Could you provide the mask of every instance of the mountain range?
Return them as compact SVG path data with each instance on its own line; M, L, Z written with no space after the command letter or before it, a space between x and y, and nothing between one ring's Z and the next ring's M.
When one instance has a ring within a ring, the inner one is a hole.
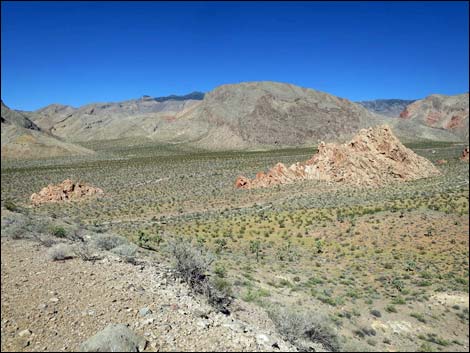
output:
M342 142L353 136L359 129L388 123L403 142L425 140L448 141L462 141L468 138L468 93L456 96L434 95L418 101L390 100L381 100L356 103L327 93L286 83L263 81L221 85L209 93L194 92L185 96L150 97L146 96L121 102L88 104L77 108L65 105L53 104L32 112L11 110L2 103L2 158L43 156L44 149L54 151L53 155L94 153L75 144L79 142L135 138L155 143L184 144L210 150L239 150L295 146L308 146L317 144L321 140ZM30 155L31 146L18 144L19 135L25 134L41 140L43 148Z
M360 101L356 102L372 112L388 117L395 118L399 117L400 114L407 106L416 101L416 100L389 99L375 99L377 100L364 101Z

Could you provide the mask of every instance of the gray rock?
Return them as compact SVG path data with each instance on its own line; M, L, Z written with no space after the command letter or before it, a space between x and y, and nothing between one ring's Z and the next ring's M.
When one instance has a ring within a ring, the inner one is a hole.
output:
M43 303L43 304L38 305L37 309L38 307L38 309L43 311L47 309L48 307L48 305Z
M147 307L143 307L145 308L141 308L139 311L139 313L141 316L145 316L150 314L153 312Z
M199 319L196 323L196 325L204 329L206 329L210 326L210 322L208 320L204 319Z
M263 346L269 347L271 348L275 348L279 349L279 346L276 340L266 334L262 333L260 333L256 335L256 341L258 345Z
M32 332L28 329L27 329L20 331L18 334L19 337L26 337L30 336Z
M248 331L245 325L241 323L237 322L233 322L229 323L226 323L222 325L222 327L226 327L235 332L242 333L244 333Z
M268 345L271 340L270 339L266 334L257 334L256 337L256 342L260 345Z
M138 336L125 325L121 324L114 324L106 326L106 328L84 342L80 347L80 352L140 352L145 349L147 342L143 337Z

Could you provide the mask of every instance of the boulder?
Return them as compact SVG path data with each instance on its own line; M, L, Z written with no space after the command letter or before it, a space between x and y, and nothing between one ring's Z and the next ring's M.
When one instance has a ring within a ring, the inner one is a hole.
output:
M106 326L106 328L90 338L80 346L80 352L140 352L144 350L147 342L143 337L138 336L125 325L121 324L114 324Z

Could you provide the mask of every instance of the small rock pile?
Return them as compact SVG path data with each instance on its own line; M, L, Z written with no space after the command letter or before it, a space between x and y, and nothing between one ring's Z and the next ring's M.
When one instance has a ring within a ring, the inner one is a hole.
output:
M321 142L318 148L318 152L309 160L303 163L298 162L287 168L284 164L279 163L266 173L260 172L251 180L242 176L238 177L235 183L236 188L247 189L266 187L281 184L285 184L307 179L338 182L361 186L378 186L395 181L407 181L439 175L439 170L428 160L419 156L402 144L394 135L389 126L384 125L373 128L363 129L348 143L342 145Z
M96 194L102 194L103 190L80 182L76 182L76 183L69 179L67 179L61 183L57 185L53 185L51 184L44 188L38 193L33 193L30 198L32 203L36 206L45 203L49 203L76 200Z
M469 158L470 150L468 146L462 151L462 153L460 159L463 161L469 162Z

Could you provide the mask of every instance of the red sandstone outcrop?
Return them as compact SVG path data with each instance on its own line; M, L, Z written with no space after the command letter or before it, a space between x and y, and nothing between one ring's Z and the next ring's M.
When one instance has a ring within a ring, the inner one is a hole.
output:
M34 205L39 205L45 203L68 201L73 200L77 200L83 197L87 197L96 194L102 194L103 190L80 182L74 183L71 179L67 179L61 183L57 185L53 185L51 184L44 188L38 193L32 194L30 199Z
M468 145L462 152L460 159L463 161L465 161L469 162L469 155L470 151Z
M376 186L396 181L407 181L439 175L439 170L428 160L419 156L402 144L394 135L388 125L373 128L363 129L347 144L320 143L317 153L309 160L303 163L296 163L288 167L281 163L276 164L273 168L266 173L258 173L255 178L251 180L241 176L237 178L235 186L242 189L249 189L289 183L305 179L331 181L351 184Z

